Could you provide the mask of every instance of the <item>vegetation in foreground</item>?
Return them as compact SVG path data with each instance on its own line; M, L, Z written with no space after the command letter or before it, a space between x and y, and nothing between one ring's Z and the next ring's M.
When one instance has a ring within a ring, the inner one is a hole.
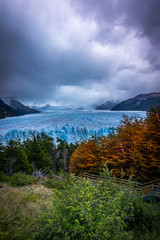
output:
M74 177L64 176L58 180L49 179L45 181L45 186L39 183L30 185L19 186L19 180L14 183L15 187L8 186L11 183L1 183L0 194L0 239L5 240L53 240L63 239L65 240L72 239L78 240L82 239L87 240L96 239L117 240L121 239L132 240L153 240L158 240L160 233L159 225L160 223L160 210L159 205L153 205L149 203L145 203L132 192L128 191L122 191L110 181L102 181L95 185L89 180L78 180ZM48 183L50 188L46 188ZM22 173L21 178L24 178Z

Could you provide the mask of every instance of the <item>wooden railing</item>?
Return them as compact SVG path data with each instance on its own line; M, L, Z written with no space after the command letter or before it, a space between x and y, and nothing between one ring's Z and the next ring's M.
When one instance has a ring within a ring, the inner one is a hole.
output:
M109 180L113 182L115 184L121 187L122 190L135 190L138 196L142 196L144 200L149 200L153 198L157 198L160 199L160 179L158 179L148 182L141 184L143 183L140 183L124 179L117 178L111 177L104 178L98 175L97 175L86 173L85 172L77 176L77 179L89 179L95 184L99 182L101 180Z
M159 199L160 201L160 179L158 179L148 182L144 183L140 183L129 180L118 178L111 177L107 177L105 178L98 175L87 173L85 173L85 172L75 177L80 180L86 179L90 179L91 180L93 184L95 184L102 180L109 180L120 187L123 190L131 190L136 192L137 196L141 197L145 200L147 201L148 200ZM58 180L63 180L63 177L55 175L54 175L51 177L55 180L60 181Z

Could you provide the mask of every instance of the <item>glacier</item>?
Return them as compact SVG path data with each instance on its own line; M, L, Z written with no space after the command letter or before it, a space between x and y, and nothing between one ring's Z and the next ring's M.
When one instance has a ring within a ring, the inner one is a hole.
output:
M58 110L47 112L43 112L36 114L31 114L22 116L5 118L0 120L0 141L5 143L11 139L15 140L19 137L22 141L32 137L34 134L44 132L51 137L56 141L57 137L70 143L74 143L80 141L84 141L96 136L107 136L112 130L116 130L124 114L128 116L136 116L144 118L146 116L146 112L142 112L138 111L135 112L131 111L107 111L87 110L83 111L69 110Z

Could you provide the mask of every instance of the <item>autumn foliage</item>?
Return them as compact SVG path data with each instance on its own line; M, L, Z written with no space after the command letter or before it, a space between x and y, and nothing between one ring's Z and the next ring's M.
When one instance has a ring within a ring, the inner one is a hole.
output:
M109 169L113 169L113 172L116 177L120 177L121 172L122 168L127 178L132 174L136 180L141 180L145 181L153 179L160 177L160 107L156 108L152 108L147 115L146 119L140 119L137 117L130 117L124 116L115 134L110 134L107 139L104 137L100 139L93 139L85 143L83 143L76 149L71 158L70 165L70 171L73 173L78 174L81 172L98 172L103 164L107 163Z
M101 157L100 153L101 149L101 145L98 141L94 140L91 140L86 143L82 143L74 152L71 158L70 171L75 173L84 172L84 171L89 172L94 172L98 170L100 165L103 163L103 159Z

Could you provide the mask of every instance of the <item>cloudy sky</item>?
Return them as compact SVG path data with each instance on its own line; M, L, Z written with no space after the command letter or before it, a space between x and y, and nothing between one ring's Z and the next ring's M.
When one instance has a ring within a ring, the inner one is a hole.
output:
M74 105L81 106L90 105L103 102L109 100L122 100L136 95L140 93L148 93L154 91L160 91L160 0L44 0L0 0L0 97L13 96L29 104L42 104L49 103L59 105Z

